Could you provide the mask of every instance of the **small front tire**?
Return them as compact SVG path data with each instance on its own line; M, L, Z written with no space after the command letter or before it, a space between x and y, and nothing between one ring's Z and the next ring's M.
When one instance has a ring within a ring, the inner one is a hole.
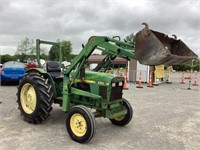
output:
M133 110L131 105L128 101L124 99L123 102L123 104L127 110L127 114L113 119L110 119L110 120L114 125L123 126L127 125L131 120L133 115Z
M72 107L67 114L66 125L66 127L70 137L75 141L81 143L86 143L90 141L94 135L96 131L96 125L94 116L91 111L89 111L86 107L81 105L77 105L77 106Z

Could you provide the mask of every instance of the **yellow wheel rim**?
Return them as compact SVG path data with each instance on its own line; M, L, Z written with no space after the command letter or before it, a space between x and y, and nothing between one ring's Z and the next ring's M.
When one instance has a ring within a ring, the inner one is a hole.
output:
M72 131L76 136L80 137L84 136L87 130L87 124L85 119L81 114L77 113L76 113L73 115L72 116L70 120L70 127Z
M27 84L24 84L21 90L20 97L21 104L24 111L28 114L29 114L33 113L36 107L36 93L34 87L29 83L25 83Z
M117 121L122 121L125 117L125 115L115 118L113 118Z

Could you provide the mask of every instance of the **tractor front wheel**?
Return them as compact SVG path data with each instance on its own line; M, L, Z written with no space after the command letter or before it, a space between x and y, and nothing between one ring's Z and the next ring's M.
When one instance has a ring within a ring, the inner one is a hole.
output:
M40 74L34 73L27 73L20 82L19 85L17 95L17 101L19 108L20 111L26 121L30 123L39 123L44 120L49 116L52 109L53 98L52 100L53 95L52 86L49 84L48 79L43 78Z
M96 131L96 127L95 120L94 116L91 111L89 111L86 107L81 105L77 105L77 106L72 107L67 114L66 125L66 127L70 137L75 141L81 143L85 143L89 142L92 138Z
M124 98L123 103L123 104L127 110L127 114L113 119L110 119L111 122L116 125L120 126L124 126L128 124L131 120L133 115L133 112L131 104L126 100Z

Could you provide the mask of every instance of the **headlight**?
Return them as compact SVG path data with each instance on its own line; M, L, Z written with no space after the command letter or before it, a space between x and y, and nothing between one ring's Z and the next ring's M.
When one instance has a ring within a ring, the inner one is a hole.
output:
M123 84L123 82L119 82L119 86L122 86Z
M116 85L116 83L112 83L112 87L115 87Z

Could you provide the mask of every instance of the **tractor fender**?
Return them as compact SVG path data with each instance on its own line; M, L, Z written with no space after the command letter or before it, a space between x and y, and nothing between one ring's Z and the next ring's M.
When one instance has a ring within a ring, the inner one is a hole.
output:
M38 73L42 75L46 78L48 78L53 90L54 94L53 93L53 98L56 98L57 96L56 88L55 87L55 83L51 76L50 75L46 70L39 68L33 68L29 69L25 72L28 73L32 73L30 72L37 73Z

